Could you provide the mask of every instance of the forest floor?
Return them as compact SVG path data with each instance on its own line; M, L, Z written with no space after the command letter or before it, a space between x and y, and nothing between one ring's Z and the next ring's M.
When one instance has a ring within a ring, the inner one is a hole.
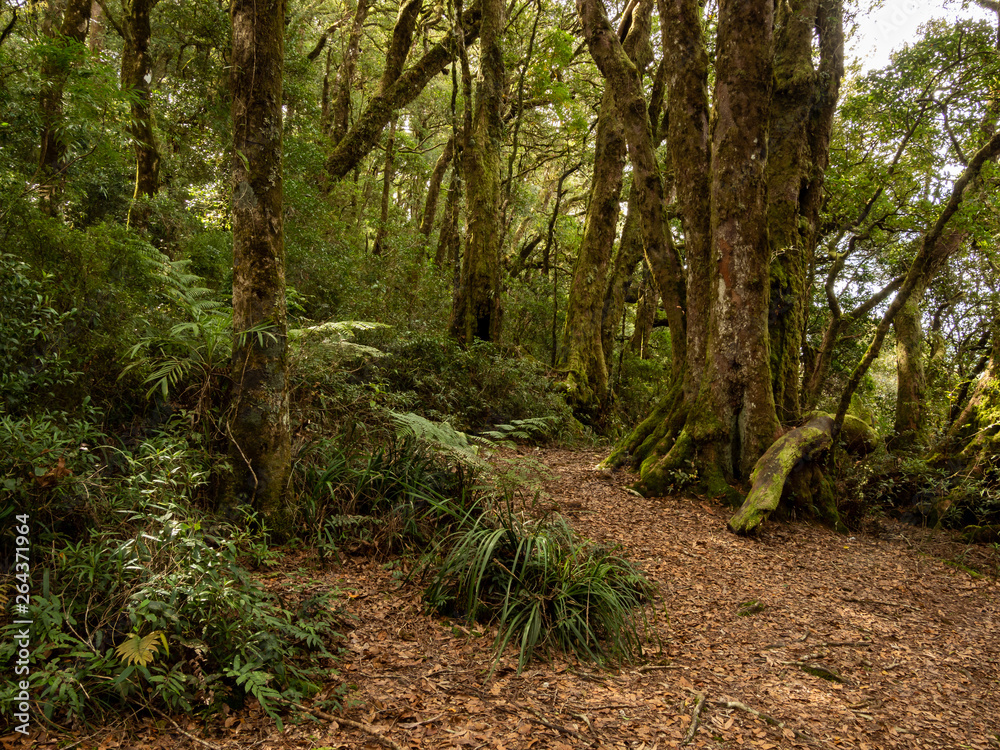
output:
M385 747L526 749L623 748L648 750L681 747L697 714L698 726L688 748L925 748L929 750L1000 747L1000 554L994 546L966 546L950 534L881 520L866 533L847 537L815 524L768 522L756 538L739 538L725 529L730 510L709 501L678 497L642 499L627 490L631 475L595 471L601 453L551 449L528 451L523 462L544 465L541 502L561 512L580 533L602 543L616 543L659 587L647 650L641 662L605 672L564 658L534 663L518 676L512 650L490 678L493 631L472 631L464 624L424 613L417 584L403 582L403 561L350 557L324 573L306 553L289 555L264 580L269 587L341 591L351 619L346 626L338 685L349 685L340 719L288 723L283 734L254 709L208 723L155 719L128 740L113 732L90 747L317 749Z

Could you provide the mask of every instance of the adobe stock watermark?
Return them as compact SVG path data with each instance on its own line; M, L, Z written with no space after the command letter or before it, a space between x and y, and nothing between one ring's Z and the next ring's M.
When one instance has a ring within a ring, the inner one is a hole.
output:
M30 517L27 513L15 516L15 524L13 531L15 535L14 585L15 593L12 610L15 617L13 635L15 647L14 672L17 691L11 706L14 722L14 730L23 735L29 734L31 719L31 697L29 687L29 679L31 668L31 638L30 599L31 595L30 578Z

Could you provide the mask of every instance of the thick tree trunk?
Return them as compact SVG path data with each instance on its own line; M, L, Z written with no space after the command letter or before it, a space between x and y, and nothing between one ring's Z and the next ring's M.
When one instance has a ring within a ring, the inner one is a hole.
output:
M807 294L807 273L814 251L825 169L828 162L830 136L843 68L842 10L839 0L795 0L777 5L775 24L775 90L770 116L768 167L769 210L768 223L771 247L770 300L769 325L774 396L780 419L786 423L796 422L800 409L800 365ZM820 41L819 68L814 67L813 39L818 34Z
M617 229L626 151L624 133L612 91L606 88L598 115L593 174L584 231L571 280L564 327L560 367L565 374L567 400L576 413L587 421L595 423L600 420L608 395L608 367L602 339L602 329L608 285L608 275ZM638 63L640 56L647 56L653 3L648 0L631 5L627 17L622 20L618 36L626 34L623 47L631 60Z
M136 161L135 197L141 196L150 197L158 193L160 157L153 129L153 115L151 100L152 61L149 52L149 47L151 32L150 15L158 0L125 0L123 4L124 17L122 25L125 32L121 66L121 89L129 95L131 111L130 133L132 137Z
M766 186L767 142L772 80L772 4L766 0L721 0L712 133L712 244L708 358L701 388L685 427L699 446L702 466L719 471L725 482L749 477L752 467L778 435L778 425L771 387L768 353L768 268L770 253L767 235L767 195Z
M655 495L672 481L672 472L693 462L707 491L731 495L730 482L749 476L751 468L777 435L778 425L774 407L768 358L767 320L769 247L767 242L765 165L772 76L772 4L766 0L743 2L730 0L720 3L715 109L711 125L711 165L710 258L707 282L696 274L695 283L705 287L704 297L687 297L688 306L702 305L707 312L706 357L700 382L674 386L652 415L616 451L608 461L641 461L639 489ZM608 83L628 103L622 110L637 185L649 196L657 193L645 165L643 143L633 115L634 87L612 37L602 32L601 15L591 0L579 0L587 43ZM649 251L650 231L646 230L647 258L660 286L668 316L683 314L684 294L659 278L683 281L678 264L669 263L668 253L655 258ZM679 363L695 368L682 325L671 324L672 343ZM704 205L703 193L691 188L689 213L696 228L704 221L697 208ZM697 87L689 83L675 87L692 95L682 99L699 112ZM643 206L643 216L663 217L662 202L648 201ZM689 131L687 145L698 153L696 138ZM694 6L678 6L674 13L691 12Z
M924 292L923 285L918 285L905 305L901 307L893 322L896 339L897 385L893 433L888 442L890 450L903 450L926 445L925 405L927 380L924 365L924 338L922 329L920 308Z
M37 179L42 210L49 215L58 214L58 204L61 198L66 156L66 144L61 138L63 114L63 93L71 67L78 56L75 52L83 49L83 44L86 39L91 6L91 0L68 0L56 36L55 46L64 49L50 51L43 62L42 69L43 84L39 97L39 103L42 127L40 142L40 153ZM56 29L55 18L46 18L45 28L48 33Z
M233 324L235 337L232 376L234 385L232 418L229 425L237 502L250 502L280 534L286 522L284 496L290 472L291 451L290 436L287 331L282 205L282 88L285 0L233 0L231 7L233 47L232 72L234 155L232 162L234 262L233 273Z
M501 318L500 280L501 194L501 152L503 133L503 99L505 87L505 72L502 47L504 8L503 0L483 0L480 47L480 72L476 85L475 108L464 154L463 173L466 183L467 231L460 282L455 294L451 326L452 335L463 343L471 343L475 339L499 341Z
M676 174L675 183L678 209L684 234L686 265L686 346L674 347L673 356L679 358L687 352L684 373L685 398L689 402L695 397L704 372L708 339L711 230L710 143L708 89L708 59L701 16L703 3L698 0L659 0L663 45L668 64L667 79L667 143Z

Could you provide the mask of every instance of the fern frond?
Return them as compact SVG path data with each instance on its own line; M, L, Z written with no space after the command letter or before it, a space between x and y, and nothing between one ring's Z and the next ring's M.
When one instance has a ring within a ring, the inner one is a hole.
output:
M152 662L162 644L164 652L168 653L166 637L163 631L156 630L141 638L135 632L116 648L116 653L122 662L128 665L138 664L143 667Z
M401 413L390 410L389 414L396 423L399 434L413 437L439 451L448 453L471 465L481 464L482 460L479 456L479 446L469 441L473 441L485 446L493 446L492 441L478 436L473 436L457 430L448 423L432 421L411 412Z

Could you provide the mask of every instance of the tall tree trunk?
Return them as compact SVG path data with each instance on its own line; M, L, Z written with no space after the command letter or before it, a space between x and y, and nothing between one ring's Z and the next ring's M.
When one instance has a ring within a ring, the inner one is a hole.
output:
M679 349L674 347L674 357L686 357L683 385L686 401L693 400L703 375L707 351L711 232L710 219L710 140L708 90L708 59L701 16L703 3L698 0L659 0L664 53L667 63L667 143L675 170L683 169L683 175L674 181L685 244L686 268L686 346Z
M340 143L348 132L350 118L351 96L364 25L370 6L370 0L358 0L346 49L333 86L334 94L333 103L330 113L330 136L334 146Z
M499 340L501 317L500 280L501 192L501 151L503 132L502 112L505 78L502 44L504 20L504 5L502 0L483 0L480 47L480 71L476 86L475 108L464 154L463 172L466 181L467 211L467 235L460 282L455 294L451 325L452 335L462 342L469 343L475 338L491 341Z
M910 298L899 310L893 322L896 337L897 387L893 433L888 442L891 450L902 450L924 445L926 441L925 420L926 413L925 404L927 382L924 365L924 339L921 322L921 304L925 289L921 283L913 292Z
M606 88L599 110L595 145L594 168L584 230L570 285L560 362L565 379L567 400L578 415L590 422L599 422L608 396L608 368L602 340L602 328L608 284L608 274L617 230L626 148L624 133L612 91ZM653 0L643 0L630 5L620 25L618 34L630 59L640 67L644 67L639 59L651 57L648 50Z
M122 25L125 35L121 66L121 88L129 95L131 112L130 132L136 159L135 197L141 196L150 197L158 193L160 158L153 129L153 117L150 87L152 76L152 67L149 49L151 31L149 15L159 0L124 0Z
M766 167L768 128L773 72L773 4L768 0L721 0L712 126L711 219L712 241L708 357L700 392L685 429L700 446L700 466L717 469L725 481L749 477L752 467L779 434L768 361L768 262Z
M825 169L828 163L831 129L843 71L843 40L841 0L794 0L777 4L775 23L775 89L770 115L768 167L768 224L771 248L769 332L774 396L780 420L789 423L797 421L800 410L800 361L803 342L808 269L814 253ZM819 35L819 67L814 66L813 39Z
M37 179L42 210L49 215L56 215L62 192L67 147L61 136L63 115L63 93L77 50L81 50L87 35L92 0L67 0L61 22L57 25L54 18L46 18L45 31L59 29L55 35L55 43L42 63L42 89L39 96L39 103L42 127L40 142L40 153Z
M677 377L668 397L609 460L619 460L626 451L641 468L640 489L655 494L672 481L672 472L693 461L707 490L730 495L729 482L744 478L778 433L768 358L767 314L769 252L766 223L766 167L768 123L771 96L773 42L772 37L773 5L769 0L720 2L714 113L711 120L710 229L708 280L695 276L694 287L685 294L683 273L675 256L650 254L650 232L644 232L647 258L663 297L668 318L681 317L670 325L676 360L684 367L703 367L702 377L679 388ZM652 151L647 116L644 140L633 112L634 88L618 42L608 33L603 8L594 0L578 1L588 46L607 82L623 100L623 117L637 186L653 196L658 182L644 165L643 144ZM676 73L673 77L674 106L688 105L695 121L683 144L702 154L696 138L701 99L696 82L680 83ZM685 335L683 305L688 304L688 316L699 304L707 325L704 363L695 363ZM703 225L704 190L690 186L688 214L696 234ZM663 217L661 190L658 202L650 201L643 206L643 217ZM677 5L671 17L695 11L693 5ZM674 109L667 111L671 128L674 124ZM692 290L703 289L703 297L692 296ZM698 59L697 53L680 59Z
M679 375L686 358L684 273L680 259L670 239L664 204L664 188L655 152L652 128L638 70L628 57L609 22L602 0L576 0L588 47L615 99L623 124L629 158L633 168L633 184L637 186L637 196L642 222L644 253L664 303L677 356L674 361L675 375Z
M440 189L446 172L453 158L455 138L451 137L446 143L440 155L435 164L430 180L422 214L422 218L419 230L424 237L426 242L429 242L435 220L440 193Z
M232 221L234 242L233 299L234 356L232 365L233 407L230 425L236 501L251 503L280 534L287 521L284 498L291 466L286 299L282 206L282 101L285 0L233 0L231 7L232 35L232 108L234 152L232 163L233 206Z
M393 118L386 141L385 152L385 158L383 168L383 184L380 207L380 217L373 248L373 255L381 255L385 249L385 242L389 217L389 206L394 176L395 138L397 123L397 119Z

